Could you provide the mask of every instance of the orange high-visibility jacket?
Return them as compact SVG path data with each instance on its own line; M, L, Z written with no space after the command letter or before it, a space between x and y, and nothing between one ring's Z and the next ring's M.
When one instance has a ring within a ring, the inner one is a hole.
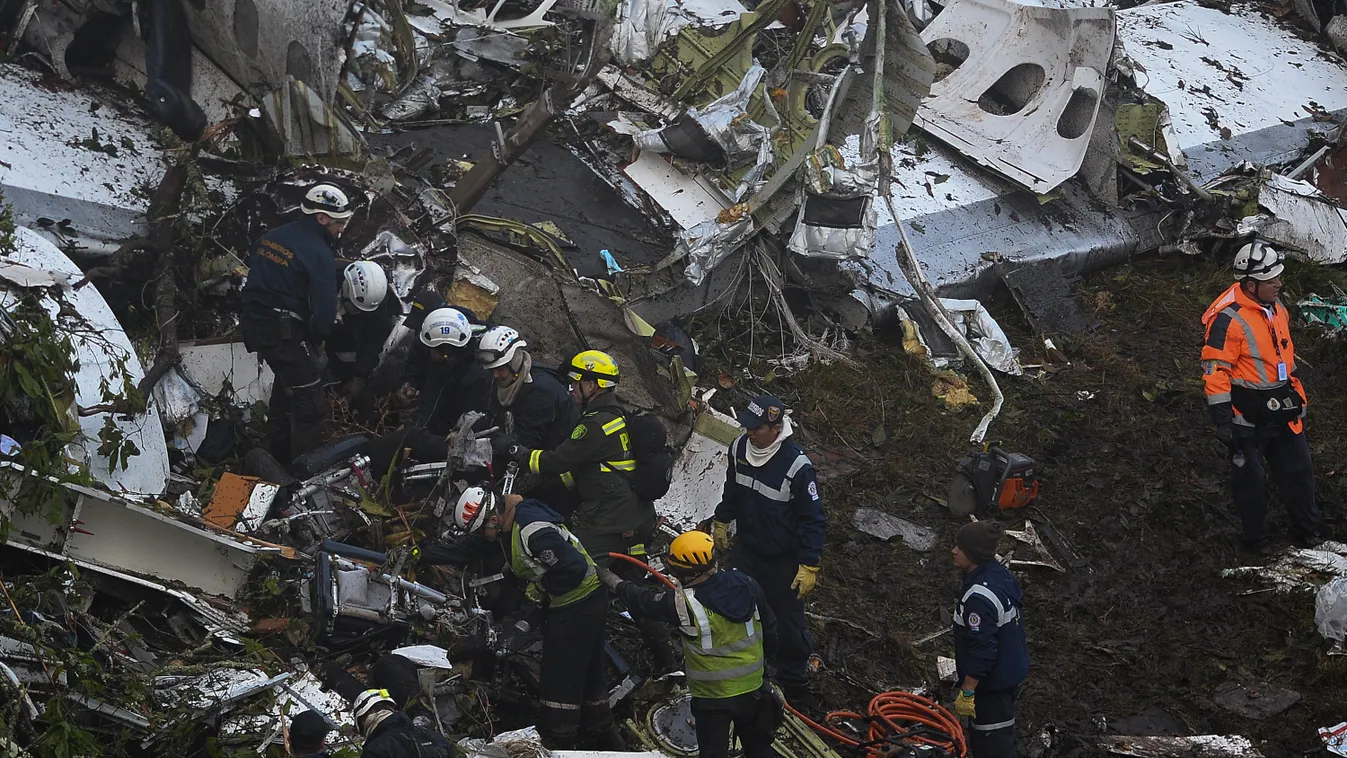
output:
M1295 375L1296 365L1287 309L1279 302L1266 307L1253 299L1236 282L1213 302L1201 318L1207 330L1201 355L1207 404L1213 406L1232 402L1232 387L1256 390L1276 390L1289 384L1302 399L1306 399L1304 387ZM1252 426L1235 407L1233 420L1236 425ZM1302 420L1298 418L1289 423L1291 430L1298 434L1303 428ZM1280 379L1279 364L1285 364L1285 379Z

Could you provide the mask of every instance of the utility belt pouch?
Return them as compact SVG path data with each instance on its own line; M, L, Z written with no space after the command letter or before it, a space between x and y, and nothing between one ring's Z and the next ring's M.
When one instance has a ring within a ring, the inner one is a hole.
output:
M1305 400L1294 388L1289 381L1277 387L1269 389L1255 389L1237 386L1231 387L1231 397L1233 406L1247 422L1255 426L1276 426L1293 422L1303 416Z
M301 336L294 319L287 317L282 317L279 322L279 337L282 342L289 342L297 339Z

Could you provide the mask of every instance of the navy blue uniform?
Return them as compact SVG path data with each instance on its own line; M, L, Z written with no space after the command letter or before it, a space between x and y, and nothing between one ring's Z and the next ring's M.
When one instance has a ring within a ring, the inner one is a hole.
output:
M369 379L377 368L384 348L401 314L401 303L391 292L374 311L367 312L352 308L342 315L341 321L335 324L325 346L341 381L356 377Z
M418 390L419 398L415 422L433 433L444 435L452 431L463 414L472 411L485 414L489 412L495 385L490 374L475 358L471 347L467 346L455 350L447 360L439 361L431 359L431 349L418 340L411 346L404 371L403 383Z
M302 323L309 337L317 342L326 339L335 321L338 307L338 290L333 247L336 241L312 216L306 215L265 233L254 245L249 263L249 274L241 294L242 314L245 320L277 319L283 312L291 314Z
M361 754L362 758L447 758L454 754L450 743L439 733L416 726L407 714L401 711L394 711L376 726L364 743Z
M246 347L269 365L275 375L268 415L268 434L271 453L286 462L324 443L327 407L322 380L326 359L317 344L330 334L337 312L337 289L332 236L311 216L305 216L269 231L254 244L249 264L249 274L241 295L241 329Z
M736 542L731 559L732 565L753 577L761 586L779 623L779 643L776 658L778 680L788 688L803 686L807 680L807 666L814 644L806 626L803 601L791 586L801 564L819 566L825 535L825 520L813 466L801 448L787 437L764 466L752 466L747 459L748 435L742 435L731 444L724 491L714 516L718 522L737 522Z
M966 575L952 624L959 686L967 675L979 680L975 692L976 713L969 739L972 758L1014 758L1015 736L1013 706L1018 688L1027 675L1029 664L1022 613L1022 593L1010 572L994 560L979 566Z

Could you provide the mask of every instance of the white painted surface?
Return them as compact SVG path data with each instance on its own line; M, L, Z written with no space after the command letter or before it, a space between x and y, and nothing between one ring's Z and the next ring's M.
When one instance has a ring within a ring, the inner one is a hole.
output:
M684 230L709 219L713 219L724 209L730 206L728 199L705 179L684 174L675 168L666 160L655 154L643 152L638 158L624 169L624 173L668 214Z
M1216 143L1207 149L1218 149L1222 139L1220 127L1228 127L1234 136L1311 117L1310 101L1329 112L1347 108L1347 68L1340 59L1282 27L1279 22L1255 8L1235 5L1227 12L1185 1L1144 5L1118 12L1119 33L1129 57L1146 69L1136 75L1146 91L1167 103L1181 150ZM1218 125L1213 126L1203 112L1214 108Z
M245 104L253 102L232 78L215 64L197 47L193 46L191 50L192 56L191 97L203 110L209 123L216 123L235 116L234 109L226 104L239 95L243 95L241 102ZM149 79L145 71L145 47L143 39L134 33L125 33L119 41L113 65L117 80L142 90Z
M247 351L241 342L201 345L184 342L181 347L181 370L185 377L209 397L220 396L227 383L232 389L228 397L236 405L245 407L259 401L265 403L269 400L274 377L271 369L254 354Z
M393 654L401 656L421 666L448 670L452 668L447 651L443 648L433 645L424 644L403 647L392 651Z
M153 140L152 124L141 115L125 113L124 98L96 98L94 88L70 90L61 85L44 84L41 75L13 64L0 64L0 169L0 180L21 224L31 224L37 214L57 221L73 217L78 233L115 241L144 231L134 224L141 224L148 205L148 190L157 185L164 171L161 152ZM116 158L78 144L91 138L97 130L99 144L116 146ZM83 221L88 216L99 217L94 221Z
M655 504L659 514L669 521L672 528L679 533L695 528L697 524L712 516L720 500L724 485L730 439L720 441L695 430L675 460L669 492ZM702 412L711 415L728 431L741 429L735 420L708 407Z
M117 365L122 359L132 384L144 377L143 367L128 337L108 305L94 285L89 285L66 296L78 317L65 317L62 322L69 326L79 362L79 369L75 377L76 401L81 407L91 407L104 402L99 387L106 378L117 389L120 376L114 377ZM155 405L152 399L147 413L127 420L114 415L114 422L140 450L140 454L130 458L127 469L112 471L107 458L97 454L100 432L109 414L99 414L81 418L80 425L85 437L85 460L94 478L115 492L154 497L164 492L168 474L167 448ZM58 249L35 231L21 227L17 229L17 250L9 259L34 267L63 274L73 282L82 276L80 269ZM57 314L57 303L48 296L44 301L49 313ZM0 291L0 308L9 302L5 293Z
M1347 261L1347 213L1326 197L1312 184L1273 174L1259 190L1259 205L1273 215L1270 219L1263 215L1241 222L1241 231L1256 229L1262 238L1287 251L1300 252L1311 261L1320 264L1337 264Z
M982 164L1041 194L1048 192L1075 174L1083 161L1103 93L1103 80L1113 48L1114 22L1111 8L1067 8L1026 5L1005 0L956 0L922 31L921 38L928 43L949 38L968 46L969 57L945 78L933 84L913 123ZM1037 65L1045 78L1019 111L1007 116L982 109L978 100L1004 76L1023 65ZM1089 97L1090 108L1073 117L1067 112L1076 92ZM1070 118L1077 131L1063 135L1061 118Z

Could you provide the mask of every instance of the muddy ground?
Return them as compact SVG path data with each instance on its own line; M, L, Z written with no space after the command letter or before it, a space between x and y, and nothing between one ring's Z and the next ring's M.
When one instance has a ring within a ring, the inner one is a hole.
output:
M1018 573L1024 591L1032 668L1018 707L1021 751L1032 756L1042 752L1041 732L1053 733L1054 755L1097 755L1090 736L1101 734L1246 734L1271 758L1322 751L1316 729L1347 719L1347 675L1324 668L1326 644L1313 627L1313 595L1237 594L1252 586L1220 577L1223 569L1248 563L1238 549L1238 523L1226 485L1227 465L1205 412L1198 359L1202 337L1200 315L1229 282L1228 263L1188 258L1147 258L1087 277L1076 287L1079 304L1100 322L1091 336L1054 340L1065 356L1039 377L1001 378L1006 404L990 435L1039 460L1045 481L1040 508L1089 563L1065 574L1037 568ZM890 333L861 339L856 366L820 365L788 379L740 380L734 396L764 389L780 393L793 405L820 470L830 525L823 574L809 611L861 625L877 638L844 623L815 617L810 623L828 670L818 678L824 709L863 706L871 690L935 681L935 656L953 654L949 635L918 646L910 642L948 626L960 580L947 552L957 525L940 504L957 461L971 449L966 440L985 407L948 412L931 394L932 376ZM1340 537L1347 400L1337 393L1347 370L1347 350L1342 343L1297 326L1295 334L1310 403L1307 431L1315 459L1321 508ZM1209 698L1226 682L1261 683L1298 690L1305 699L1280 716L1254 723L1220 709ZM850 523L858 506L874 507L939 529L943 543L928 556L860 533ZM1019 348L1023 364L1046 363L1044 349L1007 292L1001 292L987 304ZM1284 301L1346 282L1343 272L1308 266L1290 267ZM704 341L734 345L743 326L731 316L704 323ZM1274 534L1286 545L1283 513L1274 500ZM739 377L742 365L728 369L721 346L720 370ZM988 400L985 386L972 381L973 392ZM767 376L766 365L749 366L756 377Z

